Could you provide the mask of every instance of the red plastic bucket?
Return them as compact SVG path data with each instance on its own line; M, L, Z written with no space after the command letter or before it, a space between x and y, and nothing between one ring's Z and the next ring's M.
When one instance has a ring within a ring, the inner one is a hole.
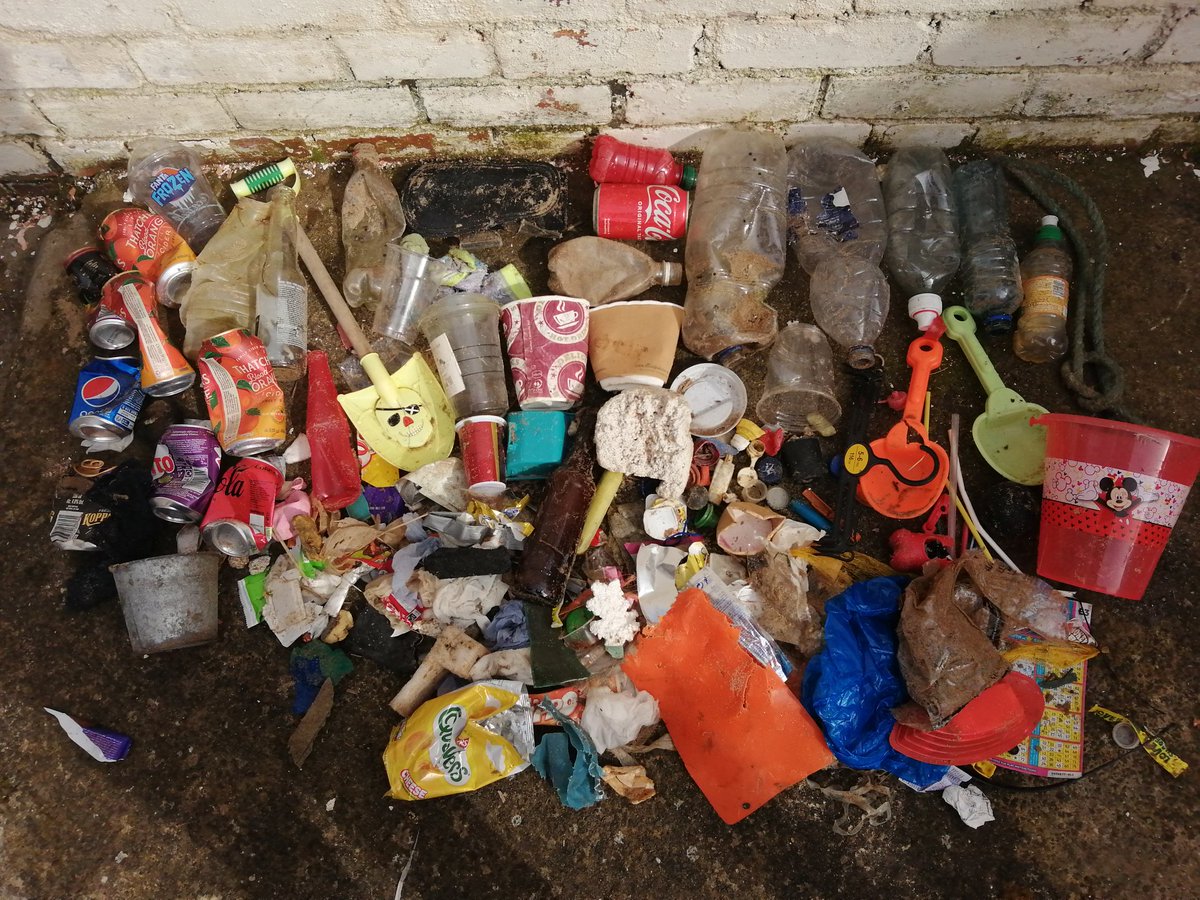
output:
M1127 599L1141 600L1200 467L1200 440L1160 430L1082 416L1047 414L1032 421L1048 427L1037 572L1043 578Z

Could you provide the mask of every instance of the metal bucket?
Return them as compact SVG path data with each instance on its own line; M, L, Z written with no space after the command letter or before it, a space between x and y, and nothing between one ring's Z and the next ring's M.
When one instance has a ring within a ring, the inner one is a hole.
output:
M162 556L115 565L109 568L114 576L133 651L139 655L195 646L216 640L218 632L218 570L221 557L213 552Z

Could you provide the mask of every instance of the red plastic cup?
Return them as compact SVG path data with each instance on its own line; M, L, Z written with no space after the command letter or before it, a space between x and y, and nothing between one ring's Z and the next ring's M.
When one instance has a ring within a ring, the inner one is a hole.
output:
M506 430L507 424L505 418L484 415L465 418L456 423L456 431L459 440L469 491L480 496L493 496L501 494L506 490L505 476Z
M545 296L516 301L505 305L501 311L501 322L508 350L511 371L519 405L523 410L569 410L582 396L587 366L587 359L590 304L586 300L559 296Z
M1037 572L1043 578L1126 599L1141 600L1200 467L1200 440L1160 430L1082 416L1047 414L1033 421L1048 427Z

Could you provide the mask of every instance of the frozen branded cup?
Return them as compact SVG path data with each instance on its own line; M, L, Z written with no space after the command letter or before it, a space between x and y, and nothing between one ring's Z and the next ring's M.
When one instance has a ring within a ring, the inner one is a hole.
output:
M589 357L593 371L602 388L609 392L639 386L663 387L673 364L684 314L683 307L669 302L636 300L609 303L592 309L589 330Z
M506 430L507 424L504 418L486 415L469 417L461 420L455 426L459 441L469 491L480 496L493 496L501 494L506 490L505 476Z
M522 409L566 410L575 405L582 395L588 359L589 301L559 296L544 296L515 301L505 305L501 311L501 322L507 346L511 372L519 404Z

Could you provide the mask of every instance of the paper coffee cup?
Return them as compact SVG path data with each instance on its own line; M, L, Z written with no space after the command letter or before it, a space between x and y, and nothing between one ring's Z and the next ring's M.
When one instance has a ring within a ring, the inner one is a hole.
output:
M673 364L684 314L683 307L669 302L638 300L613 302L592 309L589 339L589 356L593 371L602 388L608 391L617 391L636 386L663 387Z
M587 300L558 296L545 296L514 301L501 309L501 322L508 352L511 371L519 405L523 409L567 410L576 404L582 395L588 360L589 304Z
M482 496L493 496L501 494L505 491L506 420L500 417L484 415L465 418L456 423L455 429L458 436L469 492Z

